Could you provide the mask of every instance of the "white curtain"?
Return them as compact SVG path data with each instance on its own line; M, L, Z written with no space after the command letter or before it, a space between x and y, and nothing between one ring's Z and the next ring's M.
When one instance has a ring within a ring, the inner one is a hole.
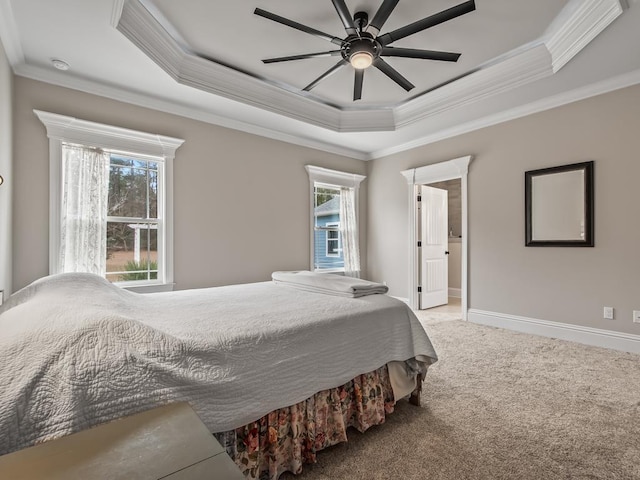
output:
M340 227L344 262L345 276L360 278L360 257L359 252L358 229L356 215L355 188L350 188L342 187L340 191L341 193L340 200Z
M99 149L68 145L63 145L62 154L62 177L61 234L59 272L85 272L104 275L106 271L106 239L109 169L109 154Z

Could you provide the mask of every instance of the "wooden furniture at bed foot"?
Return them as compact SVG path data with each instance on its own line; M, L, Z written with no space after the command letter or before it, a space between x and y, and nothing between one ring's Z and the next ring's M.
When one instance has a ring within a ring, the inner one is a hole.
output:
M0 479L23 480L99 480L103 479L116 480L244 480L244 476L188 404L183 402L160 407L94 427L74 434L18 451L0 457Z

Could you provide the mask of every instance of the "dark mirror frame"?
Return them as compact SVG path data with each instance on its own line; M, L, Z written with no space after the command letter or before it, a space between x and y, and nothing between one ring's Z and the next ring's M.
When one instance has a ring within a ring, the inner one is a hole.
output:
M571 247L594 247L594 162L592 161L578 163L529 171L525 172L525 246ZM550 238L548 239L533 239L532 222L532 213L533 193L532 184L535 177L546 175L550 175L579 170L584 170L584 195L585 209L584 228L585 236L583 240L566 240Z

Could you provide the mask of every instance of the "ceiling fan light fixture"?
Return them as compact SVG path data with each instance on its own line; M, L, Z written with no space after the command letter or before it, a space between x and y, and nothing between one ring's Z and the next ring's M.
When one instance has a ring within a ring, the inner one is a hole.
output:
M345 29L347 35L344 39L338 37L256 7L254 14L303 32L328 41L335 45L339 45L341 49L321 52L266 59L262 60L264 64L341 55L340 61L301 90L308 92L319 83L345 66L350 65L355 69L353 101L362 99L363 78L365 74L364 70L373 66L406 91L411 90L416 87L381 57L398 57L455 62L461 57L459 53L415 49L390 46L394 42L471 12L475 10L475 0L467 0L462 3L381 35L379 33L400 0L383 0L370 23L367 12L357 11L352 17L344 0L331 0Z
M351 56L349 60L352 66L356 69L365 69L371 66L373 62L373 56L368 52L364 51L360 51L355 53Z

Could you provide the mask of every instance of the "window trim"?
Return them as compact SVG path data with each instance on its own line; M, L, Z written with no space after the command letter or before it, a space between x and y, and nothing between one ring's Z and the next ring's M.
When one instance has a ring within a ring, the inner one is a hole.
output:
M360 229L359 214L359 189L360 183L367 177L362 175L339 171L311 165L306 165L305 168L308 173L310 185L310 194L309 192L310 204L309 210L310 216L310 258L309 262L311 271L331 272L343 272L345 268L339 269L326 269L316 270L314 265L315 245L314 197L314 187L318 184L323 184L329 187L342 187L353 188L355 192L355 197L356 219Z
M145 155L153 157L164 163L164 192L158 200L158 215L162 211L160 223L164 228L163 251L164 278L157 281L126 286L128 289L146 292L172 290L174 285L173 216L173 162L176 150L185 142L181 139L132 130L38 110L32 110L45 126L49 142L49 179L50 184L49 229L49 273L59 272L60 221L62 194L62 142L92 146L134 155Z

